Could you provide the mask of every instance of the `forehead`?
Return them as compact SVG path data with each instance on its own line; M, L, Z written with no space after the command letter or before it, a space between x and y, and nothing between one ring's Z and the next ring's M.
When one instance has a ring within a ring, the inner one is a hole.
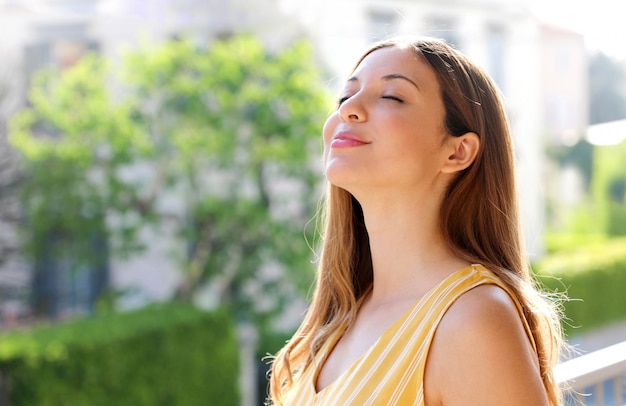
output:
M361 79L361 77L370 75L381 76L391 73L395 73L402 74L420 82L433 80L438 81L434 71L423 58L410 48L394 46L389 46L373 51L362 59L352 74L352 76Z
M395 46L388 46L390 47L381 48L371 52L362 59L354 70L353 74L356 74L365 70L380 69L400 69L410 71L416 68L416 66L423 62L414 50L406 48L399 48Z

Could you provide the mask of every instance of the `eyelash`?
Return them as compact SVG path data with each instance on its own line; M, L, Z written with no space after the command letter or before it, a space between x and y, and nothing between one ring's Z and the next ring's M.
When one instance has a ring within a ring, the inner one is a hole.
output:
M349 99L349 97L340 97L337 102L338 105L340 105L344 103L345 101Z
M404 101L398 97L397 96L387 95L388 96L383 96L383 98L392 100L396 101L400 103L404 103Z
M387 99L396 101L400 103L404 103L404 100L403 100L398 97L390 95L385 95L387 96L382 96L383 99ZM349 99L351 97L345 96L338 99L337 103L339 106Z

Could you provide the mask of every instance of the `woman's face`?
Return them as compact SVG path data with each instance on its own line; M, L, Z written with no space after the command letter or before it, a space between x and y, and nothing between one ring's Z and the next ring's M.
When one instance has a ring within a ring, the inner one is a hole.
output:
M364 188L374 187L379 191L396 187L408 188L423 192L433 187L440 172L439 168L447 156L443 147L447 133L444 128L445 109L443 104L439 83L433 69L412 50L395 47L387 47L375 51L364 58L345 85L339 99L339 107L327 120L323 128L325 173L330 183L345 189L356 195Z

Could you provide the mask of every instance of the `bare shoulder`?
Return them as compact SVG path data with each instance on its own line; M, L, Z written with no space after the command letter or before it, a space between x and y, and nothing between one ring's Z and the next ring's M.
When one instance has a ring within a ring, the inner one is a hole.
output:
M540 375L537 359L515 304L507 292L495 285L481 285L462 295L448 310L437 329L428 356L425 377L425 387L426 403L431 406L478 405L484 406L493 405L549 405Z

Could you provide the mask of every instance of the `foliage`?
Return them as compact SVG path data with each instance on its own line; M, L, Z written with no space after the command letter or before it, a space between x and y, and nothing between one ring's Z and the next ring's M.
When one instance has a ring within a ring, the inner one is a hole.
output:
M593 154L594 146L582 137L581 139L571 146L561 145L552 145L547 148L547 155L558 163L561 168L568 166L572 166L579 169L585 181L585 188L588 189L593 175Z
M607 236L619 236L626 235L626 172L623 167L626 160L626 141L616 145L591 145L585 141L581 141L573 147L552 148L551 155L563 166L567 164L576 166L585 176L589 176L585 198L575 206L551 208L553 217L557 211L561 224L552 232L578 235L589 234L594 235L603 234Z
M302 41L277 53L268 53L256 39L243 36L199 46L187 41L171 41L161 45L145 45L128 53L121 71L114 73L103 59L91 55L68 72L47 72L38 78L30 96L32 107L17 116L11 126L12 142L22 151L30 177L23 191L29 219L25 238L32 243L30 250L35 256L53 235L61 247L89 261L95 253L88 240L104 235L115 255L131 256L141 251L144 242L138 234L151 225L155 233L172 227L185 248L175 255L186 275L177 296L190 301L199 288L209 282L216 286L218 301L234 310L239 318L253 319L260 323L279 310L286 297L274 269L295 270L295 280L307 286L311 281L310 253L302 235L306 223L314 213L318 169L309 162L319 148L318 136L328 102L308 45Z
M604 240L580 246L576 249L564 250L546 256L534 265L542 283L547 287L549 291L565 293L570 299L564 303L564 309L567 319L564 325L566 332L570 335L591 330L618 321L622 321L626 312L626 303L623 299L624 291L626 284L626 237L617 239Z
M621 190L626 189L626 182L623 178L625 174L617 169L614 149L621 150L623 146L600 147L592 145L582 138L574 146L549 146L546 153L562 168L568 166L577 168L583 177L586 198L574 207L562 207L556 202L548 202L548 217L558 233L607 233L611 235L624 235L626 231L626 210L623 203L619 202ZM626 118L626 96L619 90L624 88L625 77L619 63L600 53L591 58L589 69L589 122L593 124L622 119ZM610 194L618 196L617 203L606 200Z
M626 162L626 142L622 142L621 144L609 146L596 146L594 153L594 171L595 173L592 192L602 214L599 220L603 226L605 231L608 235L615 236L626 235L626 171L624 167L624 162Z
M81 320L67 323L40 327L30 331L13 332L0 336L0 370L10 383L8 394L12 405L82 405L89 406L119 404L146 405L205 405L209 398L214 405L237 405L239 396L237 387L238 367L237 343L232 322L224 312L208 313L187 306L153 306L139 311Z
M597 246L609 240L605 233L601 232L590 233L588 232L577 232L559 233L549 232L544 235L544 242L547 254L556 253L566 251L572 251L585 246L592 245ZM588 230L589 226L585 228Z
M136 198L136 184L120 179L119 172L132 164L139 157L146 155L150 147L149 139L132 120L131 107L128 103L114 103L106 87L104 62L92 55L69 72L47 71L35 78L29 98L33 107L14 116L10 129L11 140L23 155L22 165L28 176L21 189L28 218L25 240L27 251L39 256L50 238L67 241L60 249L68 249L76 259L76 265L92 260L93 252L89 246L92 238L108 231L104 223L109 213L117 213L120 220L135 219L124 215L134 210L133 203ZM134 252L137 247L133 243L137 226L137 221L119 221L116 230L119 244L116 248L120 254Z

